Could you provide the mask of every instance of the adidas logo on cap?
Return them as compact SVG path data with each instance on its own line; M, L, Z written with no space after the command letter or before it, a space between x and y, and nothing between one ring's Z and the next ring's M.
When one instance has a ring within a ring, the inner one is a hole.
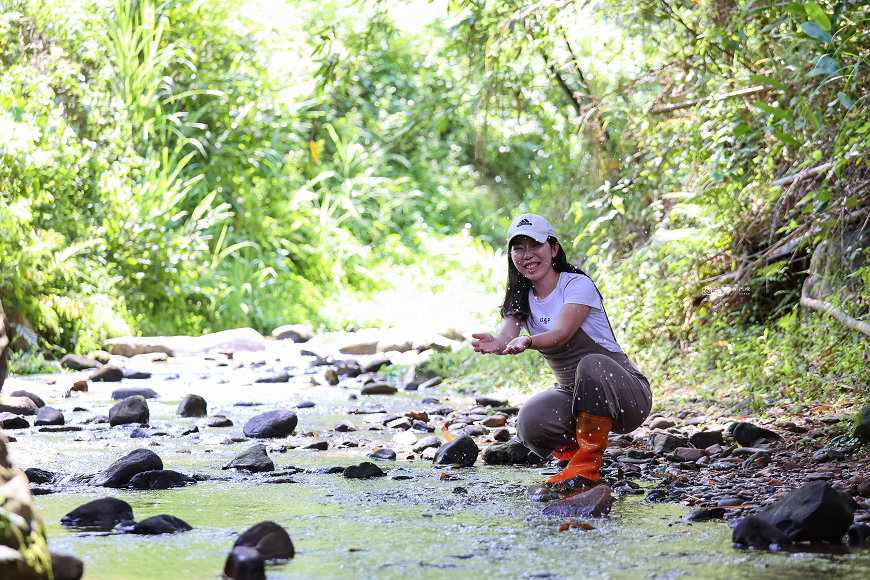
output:
M524 218L517 224L517 227L522 226L531 226L532 224L528 219Z

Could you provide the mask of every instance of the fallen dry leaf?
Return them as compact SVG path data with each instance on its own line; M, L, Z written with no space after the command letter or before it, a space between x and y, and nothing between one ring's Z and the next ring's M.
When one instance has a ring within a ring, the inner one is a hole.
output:
M591 530L596 529L591 525L584 523L566 522L561 524L558 531L563 532L568 530L571 528L579 528L585 530Z

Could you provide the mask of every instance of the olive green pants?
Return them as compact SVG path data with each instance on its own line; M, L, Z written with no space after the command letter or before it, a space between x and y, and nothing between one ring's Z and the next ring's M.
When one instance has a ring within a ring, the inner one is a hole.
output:
M543 458L556 449L576 440L576 417L581 412L596 416L608 417L613 420L612 431L616 433L628 433L640 426L649 414L652 403L651 389L648 380L640 373L630 372L610 357L600 354L589 354L582 359L577 368L573 390L558 386L536 394L521 407L516 424L518 436L525 446Z

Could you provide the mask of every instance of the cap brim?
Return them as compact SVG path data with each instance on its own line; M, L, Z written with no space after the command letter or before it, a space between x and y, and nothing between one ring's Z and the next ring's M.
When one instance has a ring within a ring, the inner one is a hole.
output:
M519 236L526 236L540 243L546 242L549 236L545 234L541 234L537 232L533 231L523 230L519 230L514 232L508 240L508 244L509 246L514 239Z

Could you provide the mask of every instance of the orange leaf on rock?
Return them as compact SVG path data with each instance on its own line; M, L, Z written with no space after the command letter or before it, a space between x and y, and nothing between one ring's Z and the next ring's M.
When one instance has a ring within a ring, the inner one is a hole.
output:
M584 523L566 522L561 524L558 531L563 532L568 530L571 528L579 528L585 530L591 530L596 529L591 525Z

